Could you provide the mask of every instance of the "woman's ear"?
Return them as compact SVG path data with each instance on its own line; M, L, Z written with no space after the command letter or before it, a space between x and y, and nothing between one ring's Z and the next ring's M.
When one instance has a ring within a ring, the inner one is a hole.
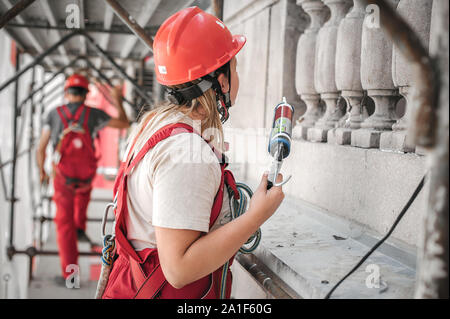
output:
M228 78L225 74L221 73L222 74L219 74L218 78L217 78L220 85L223 93L228 93L230 89L229 85Z

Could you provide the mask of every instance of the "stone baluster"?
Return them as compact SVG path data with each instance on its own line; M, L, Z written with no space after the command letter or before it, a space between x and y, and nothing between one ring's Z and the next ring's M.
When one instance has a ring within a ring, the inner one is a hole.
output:
M339 25L337 40L335 73L337 90L341 91L341 95L345 100L347 104L347 112L344 118L339 121L341 124L339 128L328 131L328 143L346 144L350 144L352 130L360 128L361 124L365 118L361 103L364 95L360 77L361 59L361 47L362 31L365 15L365 9L364 0L353 0L354 5L352 9L345 17Z
M396 121L395 107L398 100L398 95L392 79L392 58L393 44L391 40L380 25L369 23L363 23L361 59L361 78L363 89L367 90L367 95L372 98L375 104L375 112L361 124L361 128L352 132L351 139L351 145L364 148L378 148L380 143L380 136L382 132L392 130L392 126ZM387 2L394 8L396 8L399 0L388 0ZM366 16L380 13L375 10L374 12L366 13Z
M393 49L392 71L393 81L399 92L406 99L406 112L392 127L393 132L385 132L381 134L380 141L380 149L393 151L410 152L415 152L415 146L413 142L407 138L407 134L406 129L412 113L411 105L409 99L409 95L413 79L413 71L411 63L403 56L398 48L395 45ZM400 0L397 8L397 12L411 27L422 41L423 45L428 49L430 34L432 0Z
M296 70L296 89L298 94L305 103L307 108L305 114L298 120L293 132L293 137L307 139L307 130L312 127L320 117L321 113L319 107L320 96L315 89L314 84L314 73L316 41L317 35L329 14L328 9L321 0L297 0L297 5L301 5L302 9L309 15L311 21L309 26L299 38L297 49Z
M324 4L330 8L331 14L330 18L319 31L317 38L315 61L314 83L316 91L320 94L321 98L326 103L326 110L324 115L318 120L313 128L308 129L307 137L309 141L320 142L327 142L327 132L335 126L343 114L337 106L339 96L339 92L336 86L335 79L335 67L336 49L338 28L341 21L344 17L351 5L351 0L323 0Z

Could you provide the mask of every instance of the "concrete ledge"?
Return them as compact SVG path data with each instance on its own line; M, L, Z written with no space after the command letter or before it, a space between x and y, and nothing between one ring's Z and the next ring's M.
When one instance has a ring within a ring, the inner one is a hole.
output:
M380 131L373 130L369 129L358 129L353 132L351 138L351 145L356 147L367 148L378 148L380 144L380 136L382 132Z
M383 132L380 137L380 149L382 150L402 152L415 152L415 146L409 143L408 144L407 133L406 131L390 131L386 132Z
M314 127L307 130L307 137L308 141L313 142L327 142L327 137L328 131L331 129L327 128L324 128Z
M352 131L351 129L343 128L335 128L337 129L332 129L328 131L327 142L330 144L347 145L351 143L351 137Z
M303 298L323 298L336 282L342 278L360 259L370 248L363 243L373 244L378 240L371 233L360 226L329 215L316 207L292 198L287 198L276 213L262 228L262 241L255 254L262 263L277 275L297 293ZM335 291L332 298L371 298L375 299L412 298L414 293L415 271L414 267L415 255L415 248L404 246L400 247L398 243L391 241L381 246L366 262ZM380 280L378 288L376 280L378 271Z
M300 125L296 125L293 129L292 136L294 139L300 139L307 140L308 134L308 130L312 128L311 126L306 126L299 124Z

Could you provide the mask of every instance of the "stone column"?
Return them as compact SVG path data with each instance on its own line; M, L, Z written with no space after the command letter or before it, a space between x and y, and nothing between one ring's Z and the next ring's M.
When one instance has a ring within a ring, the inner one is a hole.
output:
M375 106L375 112L361 124L361 128L352 132L351 141L352 146L367 148L379 148L380 136L382 132L392 130L392 125L396 122L395 107L398 97L395 86L392 79L392 56L393 44L389 37L379 25L364 23L362 35L361 68L361 78L363 89L367 90L367 95L374 100ZM396 8L399 0L388 0L387 2L394 8ZM376 12L366 13L366 16L378 13Z
M415 146L411 140L407 138L406 130L413 111L410 106L409 95L413 79L413 71L410 62L403 56L398 48L394 45L393 52L392 71L394 84L399 88L399 93L406 99L406 111L403 117L398 120L392 127L393 132L385 132L381 134L380 143L380 149L393 151L410 152L415 152ZM432 0L400 0L397 9L397 13L406 21L419 37L426 48L428 48L430 35L431 14Z
M304 115L300 117L293 131L293 137L307 139L307 130L312 127L320 117L321 113L319 109L319 103L320 97L314 86L314 76L315 54L317 34L328 16L329 11L321 0L297 0L297 5L301 5L303 9L309 16L311 21L309 26L300 37L297 48L296 67L296 74L295 81L297 92L306 105L307 109Z
M343 114L337 106L337 102L339 97L339 92L336 86L335 79L335 65L337 36L339 24L344 17L351 5L351 0L323 0L324 4L330 8L331 12L331 17L323 26L319 31L316 45L314 85L316 90L320 95L322 100L324 100L326 105L326 111L323 117L318 120L313 128L308 129L307 137L309 141L320 142L327 142L327 132L334 127Z
M352 9L341 22L338 31L336 53L336 61L335 72L337 90L341 91L341 95L345 100L347 104L347 112L344 119L340 119L341 127L328 131L328 143L335 143L343 145L350 144L352 130L360 128L361 124L365 118L362 108L363 91L360 74L361 62L361 45L362 31L365 14L364 0L354 0Z

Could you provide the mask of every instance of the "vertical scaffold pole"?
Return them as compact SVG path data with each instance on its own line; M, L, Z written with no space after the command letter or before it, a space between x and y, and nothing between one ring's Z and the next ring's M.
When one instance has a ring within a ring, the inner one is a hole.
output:
M18 77L15 81L14 90L13 128L12 153L11 181L11 191L9 200L10 202L10 217L9 224L10 222L9 237L9 249L14 249L13 243L14 241L14 221L16 196L15 192L16 176L17 152L17 124L19 111L18 106L19 80ZM16 73L20 70L20 53L18 49L16 52L16 64L15 69ZM9 259L13 257L8 254Z

